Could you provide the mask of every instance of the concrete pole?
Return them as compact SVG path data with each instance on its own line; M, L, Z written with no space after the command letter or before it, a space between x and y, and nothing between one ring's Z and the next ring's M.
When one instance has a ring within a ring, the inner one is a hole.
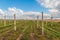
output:
M46 28L47 26L47 22L48 24L47 20L49 19L46 19Z
M47 16L45 22L46 20L46 28L48 23L48 18Z
M38 17L40 16L37 16L37 29L38 27Z
M33 22L34 20L34 24L37 24L35 23L36 21L35 16Z
M4 17L4 26L6 26L6 14Z
M16 15L14 13L14 29L16 32Z
M51 14L51 27L53 23L53 16Z
M8 20L10 25L10 18Z
M43 17L43 11L42 13L42 35L44 35L44 28Z
M2 19L0 19L0 23L2 24L2 20L1 22Z
M0 21L2 25L3 22L3 19L1 17Z

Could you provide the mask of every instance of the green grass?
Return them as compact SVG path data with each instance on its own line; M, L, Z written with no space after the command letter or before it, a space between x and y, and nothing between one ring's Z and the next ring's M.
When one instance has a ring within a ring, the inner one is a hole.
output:
M15 32L13 23L14 21L13 20L10 20L10 23L9 20L6 21L6 26L4 26L4 23L2 23L0 22L0 34L1 36L0 36L0 40L6 39L6 40L16 40L21 33L25 29L25 27L27 27L27 29L25 30L25 32L23 33L23 36L21 40L31 40L30 34L31 32L34 33L34 37L36 37L37 38L37 40L60 40L60 32L59 31L60 31L60 23L59 22L53 22L52 26L51 26L51 22L47 22L47 25L46 22L44 22L44 33L46 34L44 36L42 36L42 29L41 28L42 27L42 22L40 20L38 21L38 28L36 27L37 26L36 20L35 21L32 21L32 20L17 20L16 27L17 27L17 30ZM8 30L9 30L9 31ZM7 31L8 31L8 32Z

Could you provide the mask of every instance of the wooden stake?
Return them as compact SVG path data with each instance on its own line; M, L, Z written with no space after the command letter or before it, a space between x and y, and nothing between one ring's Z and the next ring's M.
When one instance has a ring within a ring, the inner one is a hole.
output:
M16 32L16 15L14 13L14 29Z
M42 13L42 35L44 35L44 29L43 18L43 11Z

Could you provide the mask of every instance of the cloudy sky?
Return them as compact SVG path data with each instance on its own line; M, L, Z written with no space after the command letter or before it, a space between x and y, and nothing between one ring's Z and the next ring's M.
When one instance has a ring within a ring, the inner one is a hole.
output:
M16 14L16 18L19 19L24 19L28 18L29 19L33 19L37 17L38 15L41 20L41 13L43 10L44 14L44 18L50 18L52 14L54 18L55 19L59 19L60 15L60 0L0 0L0 18L4 18L5 14L7 17L8 18L12 19L14 14Z

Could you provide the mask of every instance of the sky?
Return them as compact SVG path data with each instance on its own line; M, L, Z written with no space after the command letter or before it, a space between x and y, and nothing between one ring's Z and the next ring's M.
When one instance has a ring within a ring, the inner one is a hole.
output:
M31 18L36 18L36 17L38 14L41 19L41 12L44 12L44 17L46 18L50 18L52 14L55 18L59 18L60 16L60 11L59 13L60 9L59 10L60 6L60 0L51 0L53 1L49 0L0 0L0 15L2 19L2 15L6 15L10 17L7 18L14 18L12 17L14 13L15 15L16 13L17 18L25 18L26 17L30 19L30 18L33 19Z
M43 11L48 10L42 6L35 0L0 0L0 8L4 10L5 10L9 7L14 7L22 9L24 11L35 11L39 12ZM43 9L44 9L45 10L43 10Z

